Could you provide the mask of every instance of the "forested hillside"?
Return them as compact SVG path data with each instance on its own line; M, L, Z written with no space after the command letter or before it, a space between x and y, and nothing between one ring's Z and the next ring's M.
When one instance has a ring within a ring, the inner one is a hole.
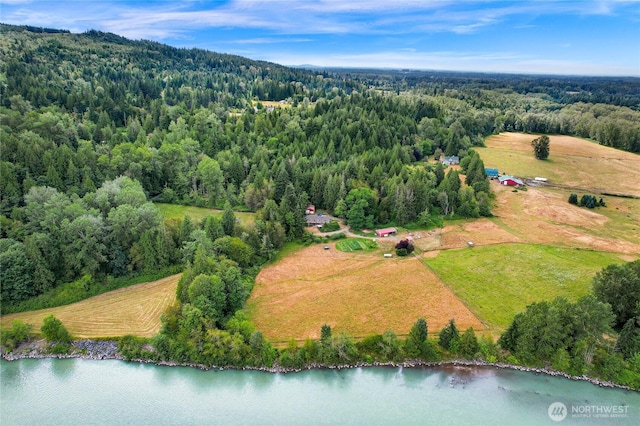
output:
M574 134L595 139L601 143L638 152L640 148L639 80L545 78L440 74L392 75L300 70L196 49L178 49L150 41L131 41L115 35L93 31L80 34L2 25L0 39L0 224L3 302L18 302L84 276L105 279L192 261L200 244L208 254L225 255L242 267L267 259L287 240L303 236L303 211L308 203L347 219L353 228L417 222L427 225L434 216L471 217L490 214L491 197L482 162L471 148L482 144L485 136L505 130ZM200 224L164 224L151 201L261 211L254 227L228 226L221 232L215 218ZM467 175L464 186L457 172L420 161L432 155L460 155Z

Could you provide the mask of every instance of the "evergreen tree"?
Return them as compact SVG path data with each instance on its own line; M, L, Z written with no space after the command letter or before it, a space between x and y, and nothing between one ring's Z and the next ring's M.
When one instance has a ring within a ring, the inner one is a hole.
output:
M640 352L640 317L635 317L629 319L622 328L616 343L616 347L626 360L631 358Z
M459 333L455 323L454 319L450 319L449 324L440 331L439 336L439 340L438 342L441 347L453 353L456 352L459 340Z
M466 358L471 360L479 352L480 348L475 334L473 329L470 326L463 334L460 338L458 348L458 352Z
M236 222L236 218L234 213L231 207L231 205L228 200L224 205L224 209L221 221L222 229L225 235L231 236L233 235Z
M190 240L191 234L195 229L190 216L186 215L183 219L180 225L178 239L179 247L183 247L184 243Z

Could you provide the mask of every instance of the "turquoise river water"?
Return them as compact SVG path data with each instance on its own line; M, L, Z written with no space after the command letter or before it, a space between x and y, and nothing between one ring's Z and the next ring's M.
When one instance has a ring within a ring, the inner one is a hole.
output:
M640 425L640 393L599 387L589 383L531 373L485 367L469 368L456 367L422 368L360 368L340 370L314 370L297 373L277 374L254 371L217 370L203 371L186 367L164 367L111 360L103 361L42 359L38 360L26 359L12 362L0 361L0 425L228 425L245 424L268 425L319 425L323 424L376 425L496 425L589 424Z

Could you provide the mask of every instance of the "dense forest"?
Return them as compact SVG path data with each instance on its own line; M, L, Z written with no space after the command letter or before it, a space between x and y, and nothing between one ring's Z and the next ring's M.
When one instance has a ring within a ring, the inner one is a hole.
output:
M255 274L287 241L304 239L304 210L308 204L345 219L352 228L411 224L427 227L445 218L490 216L492 196L482 161L472 148L482 145L486 136L504 131L576 135L627 151L640 152L640 79L497 75L443 72L291 69L275 64L196 49L178 49L150 41L134 41L96 30L77 35L63 31L0 25L0 294L3 313L74 301L125 277L185 270L178 288L178 303L163 315L163 332L152 341L160 359L231 365L268 365L299 366L305 363L419 357L432 361L447 352L496 359L501 356L496 343L477 340L470 330L459 337L453 323L444 332L439 350L427 341L427 324L418 320L405 342L391 331L356 344L346 336L331 336L331 329L322 329L322 339L299 348L292 345L278 354L239 310L250 292ZM542 360L565 365L583 342L611 329L602 306L591 297L570 306L563 300L535 307L517 318L500 345L533 365ZM592 330L574 326L574 333L539 353L525 345L528 318L538 310L563 313L574 322L583 321L581 314L601 316ZM163 220L154 201L224 209L222 217L209 216L200 222ZM432 160L444 156L460 156L463 175ZM248 225L237 222L233 210L256 211L256 222ZM137 355L142 346L130 338L123 343ZM637 335L637 326L630 316L623 325Z

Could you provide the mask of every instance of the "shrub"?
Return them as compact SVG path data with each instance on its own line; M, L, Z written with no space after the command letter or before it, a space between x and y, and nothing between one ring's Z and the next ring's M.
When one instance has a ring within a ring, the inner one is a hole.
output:
M41 326L41 331L46 340L50 342L56 342L60 344L67 344L71 342L71 337L68 331L61 322L54 315L50 315L44 318L42 328Z
M342 239L346 238L346 235L342 232L328 236L329 239L331 240L335 240Z
M320 228L322 232L331 232L336 231L340 229L340 225L339 222L333 220L330 222L326 223Z
M396 247L396 252L397 256L406 256L410 254L414 251L414 247L412 243L407 239L405 239L396 244L395 249Z
M4 346L8 352L12 351L21 343L28 340L32 327L30 324L25 324L22 320L16 319L12 321L12 328L9 330L0 330L0 344Z

